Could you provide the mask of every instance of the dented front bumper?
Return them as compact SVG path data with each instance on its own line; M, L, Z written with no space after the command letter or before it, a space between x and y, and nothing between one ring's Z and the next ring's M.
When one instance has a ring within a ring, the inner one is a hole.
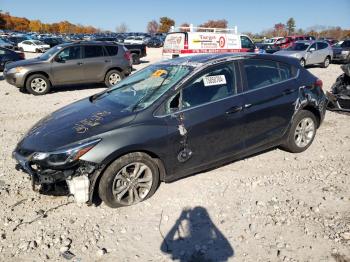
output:
M330 92L327 92L326 94L328 101L327 109L331 111L339 111L350 112L350 97L348 96L336 94L338 95L336 95Z
M49 169L49 168L44 169L37 166L31 162L31 155L27 156L24 156L15 151L13 153L13 157L17 162L16 166L16 170L22 171L26 173L30 176L32 183L32 187L34 191L38 191L36 186L48 185L52 185L64 181L66 182L69 189L70 194L74 195L76 202L80 203L91 202L92 199L90 178L95 170L95 166L87 163L78 165L71 168L60 170ZM33 168L35 166L38 168Z

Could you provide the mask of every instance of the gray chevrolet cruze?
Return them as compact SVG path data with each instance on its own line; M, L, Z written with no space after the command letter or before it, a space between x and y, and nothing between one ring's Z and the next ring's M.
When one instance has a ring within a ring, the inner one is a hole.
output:
M129 51L121 45L104 42L94 42L82 42L68 43L56 46L37 58L20 61L8 64L4 70L4 77L8 83L17 87L34 95L43 95L49 92L52 86L72 84L95 83L104 82L108 87L116 84L131 73L132 67L131 57Z

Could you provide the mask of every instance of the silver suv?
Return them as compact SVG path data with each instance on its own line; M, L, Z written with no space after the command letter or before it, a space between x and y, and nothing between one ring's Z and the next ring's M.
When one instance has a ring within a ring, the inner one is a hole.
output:
M325 41L312 41L304 40L302 41L296 41L292 46L288 48L274 53L276 55L289 56L297 58L300 62L301 66L311 65L316 64L321 64L322 68L327 68L332 60L333 56L333 51L330 45Z
M36 58L16 62L8 64L4 70L4 77L8 83L17 87L34 95L43 95L49 92L51 87L60 85L104 82L108 87L116 84L131 73L132 65L130 52L124 47L118 44L102 42L78 42L59 45L52 48L42 55Z

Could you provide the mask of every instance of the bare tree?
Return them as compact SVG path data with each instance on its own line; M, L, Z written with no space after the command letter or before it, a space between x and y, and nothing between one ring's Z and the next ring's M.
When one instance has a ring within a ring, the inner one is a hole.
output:
M158 32L159 26L158 22L155 20L151 20L153 21L148 22L147 27L147 32L151 34L154 34Z
M129 29L126 23L122 22L124 23L119 24L121 25L116 26L116 32L119 33L124 33L128 31L129 31Z

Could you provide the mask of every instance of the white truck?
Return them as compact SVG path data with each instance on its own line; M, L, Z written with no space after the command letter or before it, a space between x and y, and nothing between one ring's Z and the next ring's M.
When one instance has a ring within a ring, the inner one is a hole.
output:
M194 27L191 24L190 27L177 27L179 28L172 27L165 40L162 55L164 59L168 59L185 56L196 54L211 53L243 52L259 52L253 42L248 36L237 33L237 26L231 29L213 28Z

